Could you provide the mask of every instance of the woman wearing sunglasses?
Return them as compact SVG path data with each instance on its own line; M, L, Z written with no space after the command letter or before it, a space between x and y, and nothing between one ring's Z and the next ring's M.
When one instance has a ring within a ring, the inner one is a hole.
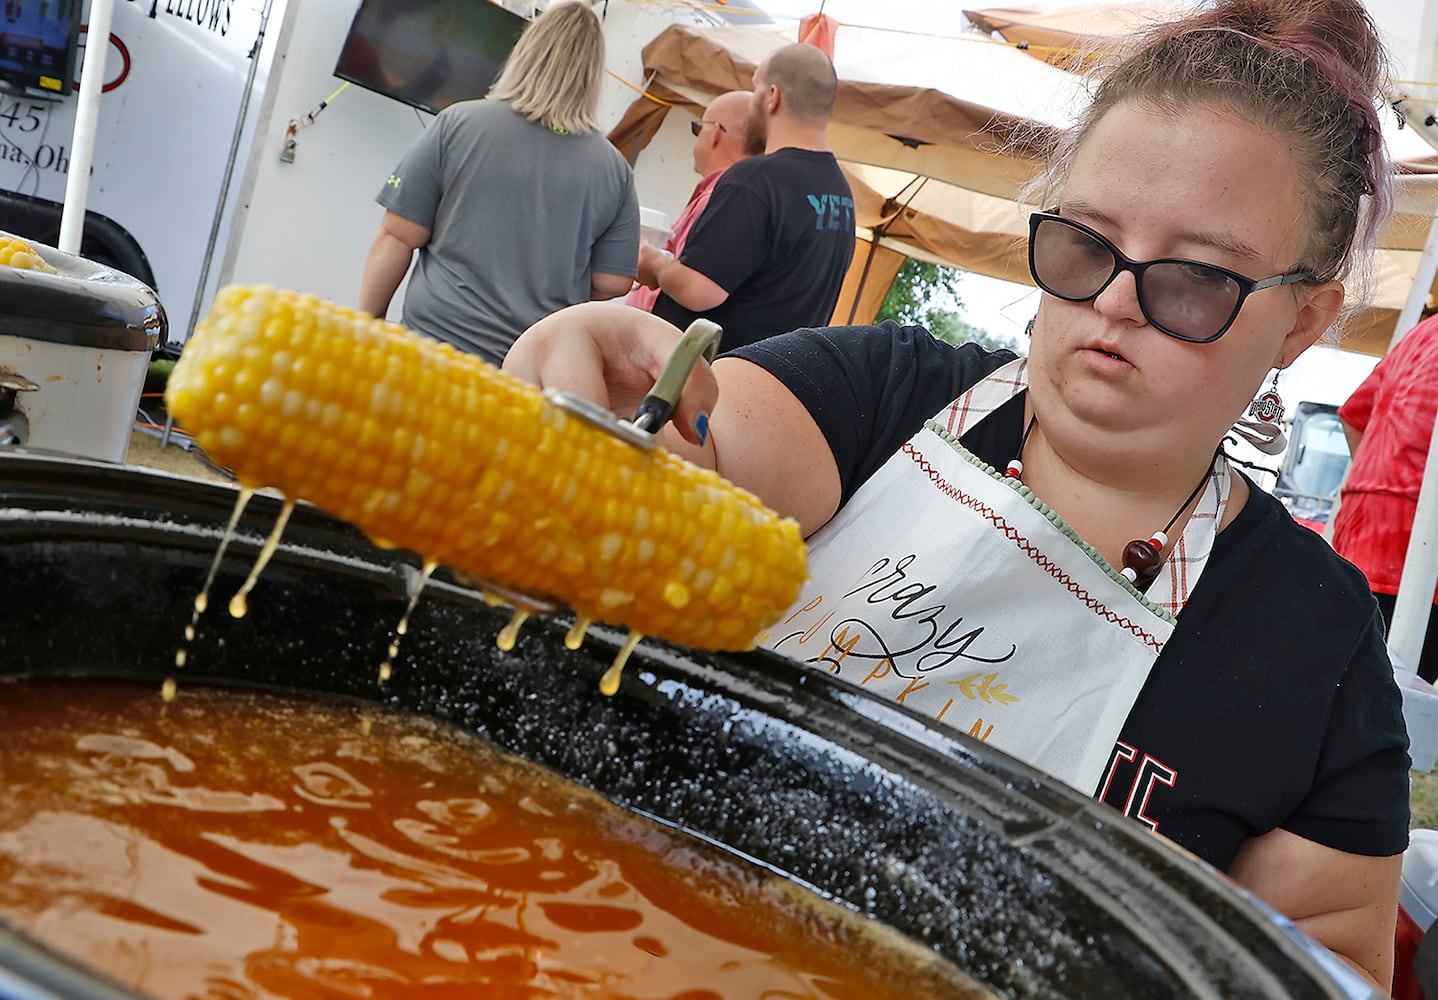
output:
M1043 291L1027 358L940 343L921 330L886 327L801 331L742 350L690 379L670 443L796 518L810 538L811 581L801 600L766 636L767 645L1003 749L1109 804L1231 874L1380 985L1390 980L1400 856L1407 843L1407 740L1376 606L1362 577L1222 458L1222 440L1272 378L1341 319L1347 282L1361 271L1391 191L1376 118L1383 57L1369 18L1354 0L1228 0L1156 31L1105 77L1092 105L1056 150L1028 242L1032 276ZM665 361L676 332L647 318L584 305L544 320L522 338L505 365L520 376L580 392L629 414Z

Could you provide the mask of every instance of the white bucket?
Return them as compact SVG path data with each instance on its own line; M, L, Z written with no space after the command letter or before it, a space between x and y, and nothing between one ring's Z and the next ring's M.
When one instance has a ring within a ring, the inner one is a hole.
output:
M1438 830L1417 829L1411 832L1409 846L1403 857L1400 887L1400 902L1403 908L1425 934L1438 916Z
M1410 742L1410 754L1413 770L1425 773L1432 771L1438 761L1438 690L1415 674L1399 668L1394 671L1402 694L1403 712Z

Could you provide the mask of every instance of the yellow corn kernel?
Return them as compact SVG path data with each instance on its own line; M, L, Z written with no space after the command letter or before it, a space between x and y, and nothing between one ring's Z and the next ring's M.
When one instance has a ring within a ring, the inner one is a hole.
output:
M39 256L25 240L7 235L0 235L0 265L26 270L33 270L52 274L57 273L56 269Z
M209 316L198 326L168 380L167 407L214 460L233 469L245 487L269 486L323 508L377 538L515 591L551 597L580 615L701 649L744 649L796 599L807 572L805 547L795 522L779 517L752 495L662 449L642 450L550 404L536 388L450 346L315 298L260 286L222 289Z

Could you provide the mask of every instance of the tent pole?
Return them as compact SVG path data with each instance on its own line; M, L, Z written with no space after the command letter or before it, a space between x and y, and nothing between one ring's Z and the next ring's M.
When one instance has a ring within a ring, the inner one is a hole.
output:
M906 201L895 209L892 214L871 229L871 237L870 246L860 278L852 299L848 322L851 326L857 311L857 306L867 282L873 260L878 248L879 241L887 232L890 227L909 207L914 199L927 183L928 178L915 175L894 197L887 200L884 206L886 209L912 185L916 185Z
M876 253L880 235L879 228L875 227L871 232L871 242L859 280L858 284L851 298L851 306L847 320L848 325L853 325L857 310L858 303L867 282L873 260Z
M1398 343L1419 321L1438 272L1438 219L1430 220L1430 227L1414 280L1404 307L1399 316L1388 348L1390 352Z
M1388 638L1388 650L1397 668L1416 674L1431 613L1435 588L1438 584L1438 509L1438 417L1432 434L1411 533L1405 557ZM1438 218L1431 223L1413 287L1395 330L1394 344L1417 323L1438 267Z
M1435 588L1438 584L1438 548L1435 544L1435 533L1438 529L1438 433L1434 434L1429 450L1411 535L1406 553L1387 644L1389 653L1396 669L1416 674L1426 634Z
M1438 219L1430 220L1430 226L1410 293L1399 316L1389 343L1389 352L1418 323L1438 270ZM1429 145L1438 151L1438 133L1431 124L1436 108L1429 103L1421 107L1410 98L1402 97L1392 103L1403 121L1407 123L1414 133L1424 139ZM1423 63L1419 73L1431 73L1432 58L1429 54L1420 57ZM1430 30L1421 37L1433 37Z

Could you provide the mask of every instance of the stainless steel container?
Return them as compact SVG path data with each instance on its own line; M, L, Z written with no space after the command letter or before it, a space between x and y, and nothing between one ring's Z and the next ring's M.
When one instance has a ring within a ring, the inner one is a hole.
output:
M0 266L0 445L18 445L116 462L124 461L150 357L166 332L165 314L154 291L134 278L97 263L31 242L32 248L56 273Z

